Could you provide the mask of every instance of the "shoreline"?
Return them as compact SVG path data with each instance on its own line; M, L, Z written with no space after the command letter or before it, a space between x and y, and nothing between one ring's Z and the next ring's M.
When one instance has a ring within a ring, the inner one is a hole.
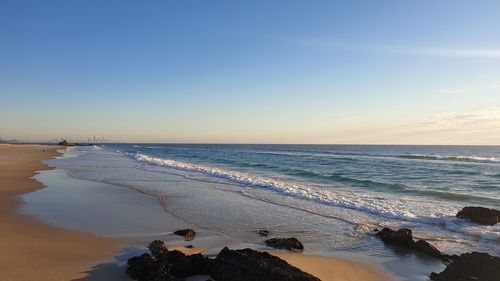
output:
M32 192L45 186L38 180L33 179L33 175L39 175L39 171L50 170L50 166L44 165L41 161L57 156L57 147L17 145L10 145L12 151L17 146L16 158L20 161L31 161L29 165L24 163L24 174L18 176L19 181L30 182L32 187L20 190L11 185L13 194L6 196L17 203L8 208L11 213L11 220L18 222L21 228L12 229L12 232L21 231L23 227L36 230L41 235L50 234L50 239L44 242L48 247L37 256L27 256L33 248L21 249L14 247L9 253L21 253L17 263L4 263L6 267L15 269L5 275L16 280L33 280L31 276L44 276L43 280L114 280L118 281L131 280L126 276L124 262L116 263L116 258L126 252L126 248L132 248L139 249L150 241L143 240L101 237L85 232L70 230L65 226L54 227L46 224L39 218L28 215L18 214L11 211L19 208L23 200L15 197L24 193ZM326 281L353 281L370 280L374 281L395 280L394 276L371 265L361 262L344 259L274 250L254 248L257 250L266 251L286 261L296 267ZM178 240L165 237L158 237L166 242L169 248L174 248L190 254L198 252L210 255L219 247L228 246L232 249L245 248L245 244L232 237L223 238L213 234L209 234L202 239L198 238L193 241L197 244L197 249L187 249ZM24 253L25 263L32 263L33 259L37 260L44 259L50 261L43 267L31 267L32 272L24 272L22 253ZM29 240L21 235L20 240L15 241L11 239L9 244L34 244L36 249L41 242L34 240ZM0 168L8 168L9 159L0 158ZM176 223L165 221L165 228L176 230ZM2 220L4 215L1 208L0 213L0 222L5 226ZM30 157L21 155L22 151L30 153ZM0 257L13 255L4 251ZM1 239L0 246L4 243L9 239ZM71 243L71 252L66 248ZM45 275L39 275L43 269ZM0 149L7 149L4 144ZM63 188L72 183L67 182ZM4 266L1 257L0 265ZM49 183L48 188L54 188ZM3 158L7 154L1 153ZM1 189L0 194L6 191ZM195 278L187 280L199 280Z
M0 244L0 267L2 271L0 280L28 281L33 280L70 280L81 277L98 262L112 257L118 248L119 240L105 237L101 237L88 233L64 229L42 223L35 217L17 212L19 207L23 205L23 201L19 196L23 194L35 191L45 187L41 183L32 178L39 171L52 169L42 161L61 155L57 151L61 147L38 145L20 145L0 144L0 231L1 235Z

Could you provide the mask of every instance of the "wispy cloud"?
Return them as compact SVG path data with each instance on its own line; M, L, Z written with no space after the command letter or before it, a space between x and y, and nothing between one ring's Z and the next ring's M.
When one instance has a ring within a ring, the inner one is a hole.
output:
M500 87L500 83L494 83L494 84L490 86L493 88L499 88Z
M396 46L372 46L367 48L370 50L390 53L394 53L414 55L427 56L442 56L453 57L476 58L500 58L500 49L474 49L452 48L432 48L418 47Z
M456 111L443 112L430 115L403 119L395 122L374 124L367 127L361 127L349 129L339 129L329 134L335 138L329 142L350 143L410 144L492 144L496 145L500 144L500 107L492 107L478 110L460 112Z
M441 93L446 94L459 94L465 92L462 90L447 89L443 89L438 91Z
M358 51L408 55L425 56L455 57L470 58L500 58L500 48L467 48L445 47L431 47L413 46L395 45L369 44L357 44L342 42L335 42L324 40L307 40L303 42L310 46L326 48L334 48Z

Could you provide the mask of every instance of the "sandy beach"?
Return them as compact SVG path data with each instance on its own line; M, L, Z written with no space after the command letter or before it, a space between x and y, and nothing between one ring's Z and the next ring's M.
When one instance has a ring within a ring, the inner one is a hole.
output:
M0 267L2 271L1 281L13 280L17 281L32 280L71 280L84 277L96 265L107 261L117 254L118 247L128 244L123 240L102 237L87 233L64 229L43 224L32 217L20 214L16 211L23 202L18 198L19 195L41 189L43 185L31 178L38 171L51 169L41 161L57 156L59 147L35 145L0 145L0 183L1 181L0 228L1 238ZM273 254L285 260L291 264L323 280L349 281L374 280L372 281L390 280L389 276L365 264L333 258L306 255L281 251L272 251ZM121 268L107 273L91 280L127 280L122 271L126 268ZM211 244L203 245L202 241L196 248L192 249L171 245L170 249L178 249L189 254L203 252ZM133 246L140 246L136 242L127 242ZM238 245L233 239L233 248Z
M0 281L69 280L83 276L86 271L100 260L112 257L118 244L116 240L100 237L86 233L66 230L46 225L29 216L19 214L15 211L23 202L18 199L18 195L36 190L44 187L40 183L30 178L39 170L51 169L41 161L60 155L57 151L61 147L36 145L1 145L0 146L0 247Z

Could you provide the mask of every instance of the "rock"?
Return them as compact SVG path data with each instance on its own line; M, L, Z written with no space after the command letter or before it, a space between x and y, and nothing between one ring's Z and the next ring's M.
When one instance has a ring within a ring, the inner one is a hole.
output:
M181 230L178 230L173 233L180 236L182 236L187 240L191 240L195 238L196 232L194 230L190 229L185 229Z
M429 243L423 240L418 240L413 246L413 250L424 253L425 254L439 258L444 258L440 251Z
M268 230L259 230L258 233L260 236L265 237L266 237L270 234Z
M442 256L441 256L443 260L447 261L451 261L459 257L459 256L455 254L451 255L447 254L442 254Z
M168 273L168 267L162 264L157 263L155 259L149 254L142 254L144 255L134 257L128 260L128 267L126 272L132 279L142 281L178 281L182 280L173 276Z
M265 242L268 246L279 249L296 250L302 251L304 248L301 242L295 238L272 238L265 241Z
M266 252L261 252L250 249L230 250L226 247L217 255L209 276L218 281L231 281L235 280L244 281L252 281L256 280L265 281L272 281L276 280L285 281L308 281L310 280L319 281L319 279L289 264L285 261Z
M213 262L214 261L200 254L194 254L188 256L179 251L175 250L167 253L163 254L157 259L160 264L165 264L169 265L169 273L174 276L179 278L183 278L195 275L205 275L209 273Z
M150 251L153 257L157 257L156 258L163 254L163 253L168 252L168 250L165 245L163 241L159 240L155 240L149 244L148 248Z
M404 228L397 231L395 231L389 228L384 228L376 234L381 238L384 243L392 244L400 246L416 251L438 258L447 260L452 256L445 255L447 256L442 255L440 251L429 243L423 240L414 241L412 235L412 230Z
M144 281L172 281L183 280L182 278L195 275L205 275L209 273L213 262L212 260L199 254L190 255L188 256L177 250L169 251L165 246L163 241L155 240L148 247L153 255L145 254L128 259L128 263L127 274L133 279Z
M440 281L496 281L500 280L500 257L492 256L486 253L473 252L464 254L456 258L447 266L443 272L439 273L431 273L430 278L431 280Z
M68 144L67 140L62 140L64 141L59 142L58 145L61 146L68 146Z
M377 233L377 235L381 238L383 242L397 245L409 248L413 247L414 242L412 236L412 231L408 229L404 228L400 229L397 231L395 231L389 228L383 228L382 230Z
M500 222L500 211L481 207L465 207L455 215L458 218L465 218L470 220L473 222L484 225L494 225Z
M190 244L191 245L186 245L185 248L190 248L188 249L194 248L194 246Z

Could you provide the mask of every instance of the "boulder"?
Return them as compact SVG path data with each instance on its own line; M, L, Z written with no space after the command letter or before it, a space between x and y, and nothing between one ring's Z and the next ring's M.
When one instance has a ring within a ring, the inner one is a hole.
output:
M451 256L446 255L442 255L440 251L429 243L423 240L414 241L412 235L412 230L404 228L395 231L389 228L384 228L376 234L379 236L384 243L386 243L400 246L416 251L438 258L447 260Z
M191 240L195 238L196 232L194 230L190 229L181 229L183 230L178 230L173 233L180 236L182 236L187 240Z
M481 207L465 207L455 215L458 218L464 218L468 219L473 222L484 225L494 225L500 222L500 211L494 209L490 209Z
M295 250L302 251L304 248L301 242L295 238L291 237L293 238L272 238L265 241L266 244L271 247L279 249Z
M266 252L261 252L250 249L229 250L226 246L217 256L211 270L210 275L214 280L221 281L232 281L236 280L243 281L255 281L253 280L268 281L280 280L283 281L318 281L321 280L289 264L283 260Z
M396 231L393 230L389 228L383 228L382 230L377 233L377 234L381 239L383 242L397 245L409 248L413 247L414 243L412 236L412 231L409 229L403 228Z
M463 254L456 258L447 266L443 272L439 273L431 273L430 278L431 280L440 281L496 281L500 280L500 257L492 256L486 253L473 252L469 253Z

